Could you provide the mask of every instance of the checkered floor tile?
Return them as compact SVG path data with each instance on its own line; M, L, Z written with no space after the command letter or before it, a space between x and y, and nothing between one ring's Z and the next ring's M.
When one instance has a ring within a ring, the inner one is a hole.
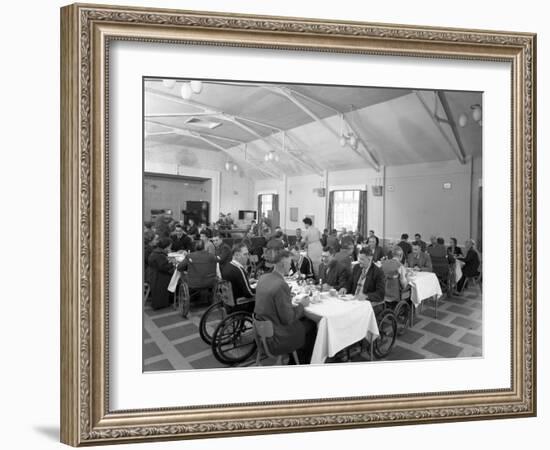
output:
M483 356L482 341L482 308L481 293L475 287L465 291L463 296L444 297L437 302L437 319L434 301L430 300L423 302L422 306L416 310L414 326L410 327L397 339L392 351L385 359L390 360L413 360L420 359L478 357ZM193 305L187 318L183 318L171 307L156 311L146 305L144 311L143 352L143 371L152 371L223 368L227 367L214 358L210 346L203 342L199 334L200 317L208 305ZM351 356L351 362L369 361L369 355L365 353L358 353ZM251 359L241 365L252 365L255 361Z

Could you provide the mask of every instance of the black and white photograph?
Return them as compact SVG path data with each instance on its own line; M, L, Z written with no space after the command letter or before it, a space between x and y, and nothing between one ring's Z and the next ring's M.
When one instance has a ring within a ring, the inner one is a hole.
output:
M482 246L482 166L483 92L383 87L269 83L265 82L147 77L143 79L143 372L290 365L355 363L483 357Z

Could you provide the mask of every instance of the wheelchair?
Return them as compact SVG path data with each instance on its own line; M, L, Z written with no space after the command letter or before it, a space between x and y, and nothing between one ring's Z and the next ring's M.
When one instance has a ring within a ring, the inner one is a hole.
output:
M214 294L214 302L202 315L199 326L199 332L202 339L211 346L214 357L223 364L232 365L242 363L251 357L257 350L252 314L254 306L254 299L241 298L233 299L231 283L224 280L218 280Z

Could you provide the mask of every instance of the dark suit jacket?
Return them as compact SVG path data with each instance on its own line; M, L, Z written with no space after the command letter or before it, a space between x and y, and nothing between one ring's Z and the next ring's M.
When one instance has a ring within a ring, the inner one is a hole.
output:
M184 234L183 234L181 238L178 239L176 235L172 235L171 237L172 243L172 251L176 252L181 250L192 251L194 250L194 245L193 241L188 235Z
M193 239L199 239L199 234L198 227L195 225L191 226L188 226L187 230L187 234Z
M330 235L327 237L327 241L326 245L335 249L336 253L340 251L340 244L337 237L335 236Z
M406 241L401 241L397 244L403 251L404 255L404 259L406 259L408 255L408 254L412 252L412 247L410 243Z
M479 257L477 252L473 249L469 249L465 257L456 258L466 263L462 268L462 272L464 276L468 277L473 276L477 276L479 273L478 268L479 270L480 262Z
M178 265L177 269L180 271L187 271L187 279L189 287L194 289L209 288L214 286L216 279L216 265L217 261L215 256L205 250L201 251L193 252L187 255L185 259Z
M367 295L370 301L383 301L385 294L385 277L383 271L375 265L371 264L367 272L363 287L363 293ZM363 269L361 268L359 264L356 264L353 269L352 275L350 281L348 291L351 294L355 294L360 277Z
M423 252L425 251L427 246L426 242L425 242L421 240L417 241L416 240L412 242L414 243L412 244L416 244L420 245L421 251Z
M346 265L334 260L327 265L321 263L319 267L319 280L322 280L323 284L327 284L331 287L337 290L344 288L348 289L351 273L350 268Z
M273 323L274 333L273 337L267 340L269 348L272 353L277 355L290 353L304 346L306 330L300 319L304 314L304 309L302 305L293 306L291 302L291 293L290 288L281 275L275 271L264 275L259 280L256 291L256 298L254 311L260 319L269 320Z
M291 263L291 267L290 274L295 274L298 270L303 276L304 274L306 279L313 279L315 278L313 269L313 265L311 259L306 255L301 257L301 261L298 262L299 268L293 260Z
M157 247L153 249L148 259L149 272L151 291L151 298L153 310L169 306L170 302L170 293L167 289L170 282L174 267L169 261L165 251Z
M222 278L227 281L231 282L233 297L235 301L239 298L252 298L255 294L255 290L250 286L248 278L245 272L238 264L233 261L231 261L225 265L221 271Z
M374 249L373 254L373 262L377 262L381 260L385 255L383 250L380 246L376 246Z
M216 257L218 258L220 269L227 263L232 260L231 252L232 254L231 249L227 244L223 243L220 246L215 248Z
M419 256L420 257L416 258L413 253L409 254L407 260L409 268L414 268L415 266L419 266L420 271L424 271L431 272L433 271L430 255L424 252L420 252Z

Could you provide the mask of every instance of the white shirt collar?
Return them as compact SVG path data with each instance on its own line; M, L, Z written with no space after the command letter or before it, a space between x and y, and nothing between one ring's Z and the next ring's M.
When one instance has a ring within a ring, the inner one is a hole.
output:
M237 267L244 270L244 268L241 263L240 264L237 260L233 259L232 259L231 263Z

